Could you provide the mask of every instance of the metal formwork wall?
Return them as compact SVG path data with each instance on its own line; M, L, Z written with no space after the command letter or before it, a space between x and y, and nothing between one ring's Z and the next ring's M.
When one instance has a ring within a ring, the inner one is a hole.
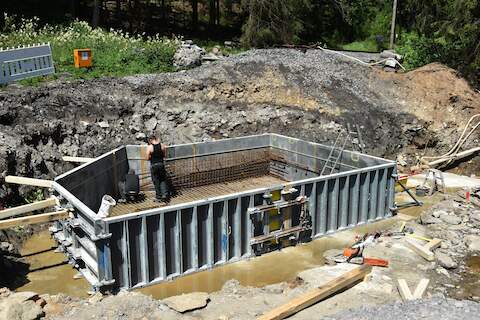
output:
M305 196L312 223L312 238L350 227L391 216L394 203L395 162L347 151L342 157L342 172L326 176L309 177L310 172L319 171L329 152L329 147L281 136L270 134L261 136L227 140L209 143L213 149L203 144L183 145L169 149L168 158L187 157L209 153L234 151L239 148L249 148L249 144L257 141L257 147L263 147L267 144L281 154L284 159L297 165L285 170L293 181L274 186L172 206L157 208L137 213L107 218L96 222L98 232L93 237L86 231L85 236L95 245L89 245L90 254L81 251L76 260L83 260L84 255L95 263L90 282L100 286L111 283L118 288L132 288L145 286L178 276L246 258L252 255L250 241L253 236L253 229L248 210L265 204L264 194L291 188L296 188L294 196ZM130 167L139 165L138 161L128 156ZM87 245L77 242L75 251L84 250ZM139 155L135 148L126 149L128 155ZM78 238L80 233L73 231L71 237ZM60 194L69 192L59 189ZM89 242L82 238L83 243Z

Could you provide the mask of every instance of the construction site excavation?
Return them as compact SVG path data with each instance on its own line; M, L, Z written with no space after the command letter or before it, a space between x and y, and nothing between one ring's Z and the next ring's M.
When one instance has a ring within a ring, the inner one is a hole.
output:
M252 136L208 142L170 146L167 150L165 164L174 195L169 203L154 202L148 162L145 157L145 146L131 145L120 147L57 177L53 185L61 206L72 209L73 218L56 221L51 229L61 248L94 288L101 290L115 288L138 288L190 273L261 254L279 248L310 240L332 232L390 216L395 209L394 200L396 162L275 134L263 134ZM120 203L113 206L108 217L100 218L97 214L105 194L118 199L118 182L132 169L140 175L143 198L133 203Z

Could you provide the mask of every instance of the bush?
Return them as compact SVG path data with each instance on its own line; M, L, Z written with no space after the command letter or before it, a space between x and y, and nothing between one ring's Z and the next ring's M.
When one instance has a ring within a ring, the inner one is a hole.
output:
M444 50L444 45L426 37L420 35L415 32L410 32L408 33L402 33L400 38L396 46L396 51L400 54L404 56L404 67L408 69L416 68L435 61L440 61Z
M68 72L76 77L87 78L106 76L122 76L143 73L169 72L174 70L173 59L179 40L161 37L157 35L152 37L137 35L133 36L123 32L114 30L106 31L99 28L93 29L85 22L76 21L67 25L55 26L46 24L40 28L38 18L28 19L20 19L18 23L14 23L15 17L7 17L4 31L0 36L0 47L15 47L28 44L51 43L56 73ZM88 48L92 50L93 60L93 67L89 69L76 69L74 66L73 49Z

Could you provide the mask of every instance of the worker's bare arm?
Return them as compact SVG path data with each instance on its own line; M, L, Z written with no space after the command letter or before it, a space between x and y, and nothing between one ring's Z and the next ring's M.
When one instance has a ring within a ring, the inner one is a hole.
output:
M153 152L153 145L148 145L147 148L147 152L146 157L147 155L147 160L150 160L151 158L151 156Z

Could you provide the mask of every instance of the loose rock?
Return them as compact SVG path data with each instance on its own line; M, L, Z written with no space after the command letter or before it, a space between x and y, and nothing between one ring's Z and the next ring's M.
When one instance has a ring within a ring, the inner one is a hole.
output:
M202 292L194 292L192 293L186 294L170 297L163 300L163 301L167 306L176 311L182 313L193 310L198 309L205 307L208 303L209 299L209 294Z

